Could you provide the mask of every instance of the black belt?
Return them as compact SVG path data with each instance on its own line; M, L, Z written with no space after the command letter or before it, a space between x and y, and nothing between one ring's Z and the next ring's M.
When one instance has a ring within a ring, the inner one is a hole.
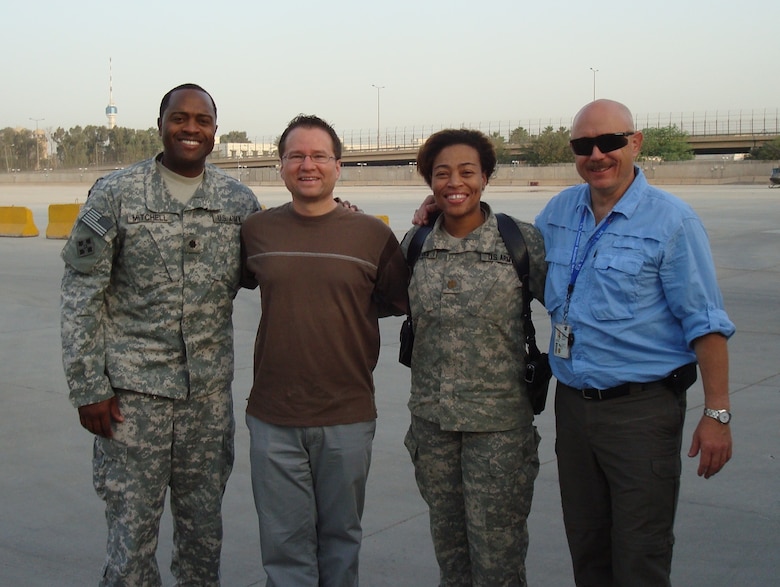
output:
M640 391L649 387L659 385L663 385L676 392L680 393L690 387L696 379L696 363L690 363L675 370L669 375L662 379L650 382L640 383L626 383L613 387L605 389L588 388L582 389L576 389L585 400L608 400L624 396L629 394L633 391Z

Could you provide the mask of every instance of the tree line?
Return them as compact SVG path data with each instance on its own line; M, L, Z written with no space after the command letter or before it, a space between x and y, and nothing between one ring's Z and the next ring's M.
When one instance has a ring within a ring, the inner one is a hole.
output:
M154 155L162 150L162 143L156 128L138 130L121 127L109 129L104 126L89 125L84 127L76 126L68 130L60 127L48 135L42 131L36 132L31 130L7 128L0 130L0 155L7 171L27 171L51 169L70 169L94 167L121 167Z
M499 163L524 163L530 165L544 165L574 162L574 156L569 146L571 130L562 126L556 130L551 126L547 126L538 136L531 136L529 132L522 127L515 128L510 134L508 140L497 132L492 133L490 137L495 146ZM640 159L652 159L670 161L681 161L693 159L694 153L688 141L688 134L682 131L675 125L659 128L649 128L642 130L644 137ZM521 154L513 156L509 151L509 146L522 146Z
M7 128L0 130L0 156L6 172L97 167L122 167L155 155L163 149L157 128L138 130L121 127L110 129L104 126L89 125L84 127L77 126L67 130L60 127L48 135L42 131ZM524 127L516 127L507 137L497 132L491 133L490 138L495 146L499 164L513 164L543 165L574 162L574 157L569 147L570 129L563 127L556 129L550 126L534 137ZM688 134L674 125L665 127L643 129L644 139L640 158L668 161L681 161L693 159L694 154L688 141ZM780 138L751 150L748 158L767 160L780 160ZM251 143L245 131L231 131L220 136L222 143ZM520 154L511 154L510 147L521 146ZM53 144L49 149L48 141Z
M496 150L498 164L517 164L522 163L533 166L574 162L574 156L569 146L571 136L569 128L561 127L556 130L551 126L547 126L539 135L533 136L525 127L517 127L510 132L508 138L498 132L491 133L489 137ZM670 161L680 161L694 159L694 153L688 141L688 134L682 131L675 125L661 128L650 128L643 130L644 140L640 158L647 158ZM245 132L233 131L221 137L223 143L251 143ZM520 146L521 152L513 154L509 149ZM275 141L278 145L279 136Z
M495 146L500 163L511 163L515 160L522 161L530 165L543 165L573 162L574 157L569 147L570 130L563 127L556 130L549 126L537 136L532 136L521 126L511 132L508 141L498 133L492 133L491 138ZM688 139L689 135L674 124L665 127L647 128L641 131L644 137L639 160L678 161L693 160L694 153ZM745 158L760 160L780 160L780 137L760 146L752 148ZM508 151L509 145L524 145L523 155L513 157Z

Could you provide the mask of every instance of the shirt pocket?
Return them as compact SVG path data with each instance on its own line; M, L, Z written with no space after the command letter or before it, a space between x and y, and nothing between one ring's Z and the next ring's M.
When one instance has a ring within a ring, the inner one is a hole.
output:
M203 229L202 236L204 250L200 260L213 281L227 288L235 294L240 288L240 223L224 222L214 222L211 226Z
M592 295L589 302L593 316L598 320L620 320L632 318L636 309L637 293L640 272L643 264L643 259L637 254L609 251L599 253L593 263Z
M490 255L469 251L450 255L449 259L428 260L424 259L415 266L410 291L413 315L418 316L428 314L439 316L445 322L453 320L464 320L463 325L504 324L515 306L520 293L520 283L510 259L496 260Z
M474 316L491 324L498 325L504 325L508 319L519 311L521 295L521 284L511 261L508 257L501 261L482 259L478 265L476 274L471 278L472 284L469 294L467 305L467 311Z
M172 236L167 226L157 226L150 228L143 224L130 224L126 228L121 259L131 284L138 293L155 288L163 287L179 279L178 266L172 257L166 262L164 252L173 250L180 251L181 246L173 246L170 240Z
M547 263L547 278L545 286L545 307L551 314L563 305L566 299L568 286L571 276L571 250L567 251L561 248L551 248L546 251L545 259Z

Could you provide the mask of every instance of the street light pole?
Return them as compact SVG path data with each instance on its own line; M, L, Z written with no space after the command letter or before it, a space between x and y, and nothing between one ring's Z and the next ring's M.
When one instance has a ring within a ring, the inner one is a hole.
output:
M10 169L8 151L8 145L6 144L4 145L5 157L6 167L7 173L10 173ZM14 145L15 144L10 144L11 148L13 149Z
M35 134L36 159L36 171L40 170L39 147L40 147L38 131L38 123L45 120L45 118L29 118L36 123Z
M599 70L591 67L590 69L593 73L593 101L595 101L596 97L596 74Z
M377 88L377 150L379 150L380 144L380 90L385 88L385 86L379 86L372 83L372 87Z

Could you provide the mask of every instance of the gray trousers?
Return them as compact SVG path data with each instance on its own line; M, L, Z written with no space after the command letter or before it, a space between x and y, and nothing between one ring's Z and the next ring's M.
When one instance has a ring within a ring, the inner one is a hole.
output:
M572 388L558 382L555 401L557 438L556 447L564 521L572 560L576 586L581 587L669 587L674 538L673 526L679 492L682 432L686 407L685 394L676 394L661 384L623 397L603 401L585 400Z
M364 507L366 484L370 466L373 439L376 425L375 421L324 427L279 427L247 415L246 420L250 433L250 457L253 494L259 522L262 563L267 576L267 587L357 587L359 554L362 538L361 520Z

